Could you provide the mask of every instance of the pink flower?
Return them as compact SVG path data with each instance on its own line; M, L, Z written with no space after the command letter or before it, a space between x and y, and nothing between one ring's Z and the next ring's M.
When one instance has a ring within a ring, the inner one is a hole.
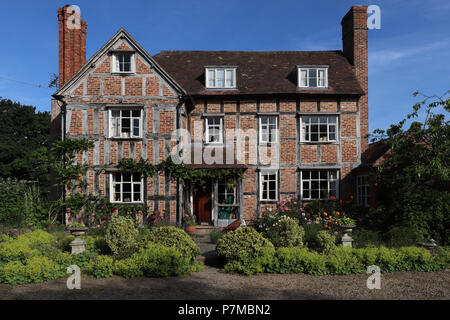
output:
M264 209L261 211L264 215L266 212L266 210Z

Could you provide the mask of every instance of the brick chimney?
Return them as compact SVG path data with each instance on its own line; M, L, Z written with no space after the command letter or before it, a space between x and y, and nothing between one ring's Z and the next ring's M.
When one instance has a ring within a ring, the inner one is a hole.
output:
M58 9L59 39L59 87L61 88L86 62L86 35L87 25L85 21L81 19L81 13L71 6L67 5Z
M348 12L343 18L341 22L342 27L343 53L353 67L354 72L359 83L365 94L365 95L360 98L361 143L362 153L368 148L368 140L363 137L368 133L368 48L367 6L357 6L352 6Z

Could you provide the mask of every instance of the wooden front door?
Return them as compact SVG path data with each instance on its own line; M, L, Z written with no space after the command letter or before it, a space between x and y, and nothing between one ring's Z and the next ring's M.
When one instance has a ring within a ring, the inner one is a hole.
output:
M211 207L212 209L211 202L211 186L208 182L204 187L204 188L200 186L194 189L193 204L194 209L194 213L197 217L197 221L200 225L200 223L211 223Z

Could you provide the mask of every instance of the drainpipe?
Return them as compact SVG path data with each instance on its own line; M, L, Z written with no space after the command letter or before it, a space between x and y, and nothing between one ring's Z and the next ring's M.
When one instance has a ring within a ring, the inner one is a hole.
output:
M181 186L181 182L179 177L177 183L176 196L177 200L176 215L176 225L181 228L181 223L182 219L181 218L182 202L183 186ZM182 105L187 100L187 96L185 94L181 94L179 97L179 101L176 107L176 129L181 129L182 123L181 119L181 115L179 111L179 109Z
M54 94L56 95L52 95L53 98L62 103L60 114L61 112L62 130L61 140L64 141L66 138L66 109L67 103L63 100L64 96ZM64 223L65 225L65 220L67 213L67 209L65 205L63 207L62 214L63 212L61 221L63 225ZM66 198L66 191L64 187L63 189L63 193L62 197L64 202ZM65 168L66 166L65 159L63 159L63 167Z

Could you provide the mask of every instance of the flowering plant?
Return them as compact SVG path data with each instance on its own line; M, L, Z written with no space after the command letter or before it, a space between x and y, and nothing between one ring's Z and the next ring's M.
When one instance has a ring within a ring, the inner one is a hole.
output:
M196 221L196 217L192 213L188 211L187 214L186 212L183 218L183 221L186 226L195 226L197 224Z

